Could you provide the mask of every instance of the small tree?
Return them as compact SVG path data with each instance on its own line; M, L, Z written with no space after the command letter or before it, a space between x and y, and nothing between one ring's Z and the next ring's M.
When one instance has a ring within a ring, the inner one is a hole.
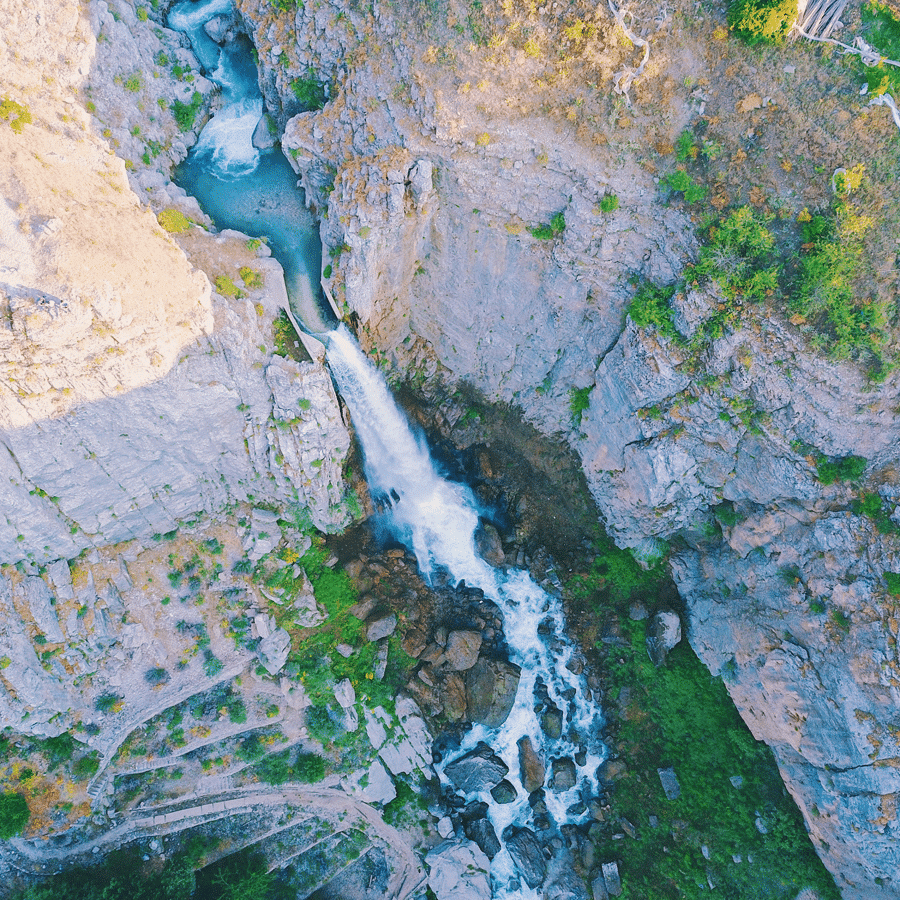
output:
M29 821L30 813L25 797L21 794L13 792L0 793L0 839L7 840L21 833Z

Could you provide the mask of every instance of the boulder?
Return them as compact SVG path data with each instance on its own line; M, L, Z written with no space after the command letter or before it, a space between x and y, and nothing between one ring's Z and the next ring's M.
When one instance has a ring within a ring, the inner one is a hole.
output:
M545 772L545 766L542 760L533 747L530 740L527 736L519 739L518 744L521 780L526 793L530 794L543 787Z
M32 575L23 579L21 586L26 601L35 623L40 629L49 643L61 643L65 640L56 615L53 608L51 594L45 581L40 576Z
M506 719L514 703L521 669L507 662L482 658L466 673L466 692L469 720L490 727L499 727Z
M610 896L617 897L621 895L622 891L622 887L617 862L609 862L602 865L602 874L606 885L606 889Z
M505 555L498 532L492 525L484 523L477 530L475 535L476 549L480 556L492 566L502 566L505 562Z
M453 631L448 634L445 650L445 662L452 669L456 671L463 671L471 669L477 661L482 642L482 634L477 631Z
M516 789L512 783L505 779L491 789L491 795L495 802L502 805L514 802L517 797Z
M506 765L492 750L487 744L481 743L473 750L446 766L444 772L457 789L465 793L474 793L491 789L501 782L509 771Z
M232 21L230 16L216 15L204 23L204 29L208 36L216 43L220 44L225 41L227 33L232 25Z
M370 642L375 642L392 635L396 628L397 622L397 618L396 614L392 614L379 618L368 623L366 632L367 638Z
M276 141L277 127L274 121L268 113L263 113L252 135L252 145L257 149L263 150L269 149L274 146Z
M680 641L682 636L680 619L677 613L669 610L657 613L652 619L647 639L648 652L655 665L659 666L664 662L669 651L675 647Z
M262 640L257 649L258 656L263 665L271 675L277 674L285 664L291 648L290 634L282 628L278 628Z
M544 732L551 740L555 740L559 739L562 733L562 712L557 707L550 705L541 715L541 727Z
M555 792L562 792L567 791L575 786L577 779L577 773L574 761L566 757L553 760L552 767L552 775L549 788Z
M441 696L444 713L450 721L460 721L465 717L467 708L465 684L461 676L455 673L445 678Z
M535 889L541 885L546 875L547 864L543 854L540 841L531 829L508 826L503 833L503 839L507 849L521 875L530 888Z
M491 892L488 874L490 863L487 857L474 842L459 843L444 841L427 854L425 861L429 868L428 886L438 900L490 900Z
M673 768L660 768L657 770L660 781L667 799L671 801L677 800L681 794L680 786Z
M478 845L488 858L492 860L500 850L501 846L491 822L485 817L480 817L464 824L464 830L467 837Z

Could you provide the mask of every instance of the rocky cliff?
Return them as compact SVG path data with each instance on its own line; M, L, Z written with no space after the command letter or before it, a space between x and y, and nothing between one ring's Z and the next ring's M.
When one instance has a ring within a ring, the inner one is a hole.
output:
M643 7L633 9L640 33L651 40L651 61L628 99L613 90L639 61L606 10L490 8L497 18L485 32L476 12L452 5L425 24L404 4L321 4L284 18L249 0L240 5L258 48L271 104L289 115L291 82L311 71L330 87L323 110L290 117L282 139L323 222L327 283L375 349L411 377L469 381L491 397L517 405L542 431L564 434L578 454L603 518L615 539L649 558L672 544L672 569L688 608L690 641L712 670L725 676L732 696L756 735L771 744L821 853L848 898L896 897L894 697L896 654L891 572L897 570L896 508L897 378L873 385L854 364L837 363L812 348L810 327L767 307L746 308L742 318L699 345L690 343L699 326L728 304L715 286L683 285L670 304L677 334L637 327L624 313L638 281L672 282L697 251L692 210L660 186L661 175L689 157L673 146L685 125L705 128L709 213L743 200L782 222L829 201L827 171L866 156L888 166L891 120L825 93L843 77L799 45L749 61L730 45L717 15L685 22ZM854 454L868 460L854 486L820 474L818 465ZM896 296L896 249L887 238L878 270L889 299ZM291 34L287 61L270 45ZM830 117L810 117L811 102L829 106ZM453 32L475 35L468 47Z

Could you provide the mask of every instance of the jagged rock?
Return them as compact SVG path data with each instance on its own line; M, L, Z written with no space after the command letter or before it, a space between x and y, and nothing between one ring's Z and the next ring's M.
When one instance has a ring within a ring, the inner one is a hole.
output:
M252 145L256 148L262 150L269 149L276 144L277 127L270 115L266 112L261 117L252 135Z
M448 634L445 649L445 661L450 668L456 671L464 671L472 668L477 661L482 642L482 636L480 632L472 631L453 631Z
M300 572L301 585L293 605L296 612L296 623L302 627L312 628L322 623L328 616L324 608L317 602L312 585L305 572Z
M544 857L541 844L532 829L509 826L503 831L503 839L505 846L526 883L533 889L537 888L542 884L547 872L547 863Z
M285 664L291 648L291 642L289 633L281 628L277 628L260 642L257 652L262 664L271 675L277 674Z
M373 675L376 680L381 681L384 679L386 672L388 663L389 647L387 639L382 639L379 644L375 657L373 667Z
M443 772L458 789L465 793L473 793L493 788L502 780L509 771L506 765L491 749L488 745L482 743L474 750L447 765Z
M378 603L378 598L371 595L363 595L357 603L353 605L348 609L348 613L361 621L365 621L374 610Z
M75 596L71 574L67 560L57 560L47 566L47 572L53 585L56 595L59 600L65 601L74 600Z
M669 651L675 647L681 640L681 625L678 613L668 610L659 612L653 617L646 641L650 656L655 665L662 665Z
M451 819L447 816L443 816L439 820L436 827L439 835L442 839L447 839L453 836L454 830Z
M514 703L520 675L518 667L506 662L481 658L466 674L466 694L469 720L492 727L499 727L506 719Z
M53 607L51 595L46 582L40 576L27 576L20 584L30 611L35 622L50 643L60 643L65 640Z
M250 524L250 529L244 540L244 548L251 560L255 562L273 551L279 544L282 538L282 532L278 522L278 515L270 510L256 508L251 511Z
M677 800L681 794L680 786L673 768L661 768L657 769L658 775L665 794L667 799L671 801Z
M605 883L607 892L614 897L620 896L622 892L622 886L617 864L615 861L602 864L602 873Z
M521 780L526 793L530 794L543 787L545 775L545 766L541 758L535 751L529 737L525 736L518 741L519 760L520 764Z
M389 615L370 622L367 626L366 633L367 639L371 642L375 642L388 637L395 631L397 623L397 616L393 613Z
M464 830L467 837L476 843L491 861L500 850L501 846L492 824L486 817L480 817L464 824Z
M423 631L417 628L410 628L404 635L401 643L401 647L407 655L415 659L419 658L427 645L426 637Z
M592 896L592 900L608 900L609 895L606 889L605 880L601 871L593 880L591 884Z
M444 841L428 853L425 860L429 868L428 885L438 900L491 900L491 891L488 875L490 863L486 855L474 842L456 843Z
M232 24L230 16L218 15L205 22L204 29L209 37L215 42L220 44L224 42L228 31Z

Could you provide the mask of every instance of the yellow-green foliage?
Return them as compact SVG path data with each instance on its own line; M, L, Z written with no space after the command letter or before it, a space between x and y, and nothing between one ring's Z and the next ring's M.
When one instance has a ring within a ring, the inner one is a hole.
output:
M749 44L768 43L781 43L785 38L797 16L798 8L797 0L733 0L728 13L728 22L735 33Z
M16 134L20 134L26 124L30 124L32 120L30 112L26 106L17 102L7 98L3 98L0 102L0 118L9 122L11 128Z
M243 294L230 277L226 275L218 275L215 280L215 287L217 292L223 296L231 298L240 298Z
M250 289L258 289L264 286L264 278L260 272L249 267L245 266L240 268L239 274L244 284Z
M192 223L183 213L171 207L161 211L158 215L157 219L160 225L165 231L175 234L183 233L189 229Z

